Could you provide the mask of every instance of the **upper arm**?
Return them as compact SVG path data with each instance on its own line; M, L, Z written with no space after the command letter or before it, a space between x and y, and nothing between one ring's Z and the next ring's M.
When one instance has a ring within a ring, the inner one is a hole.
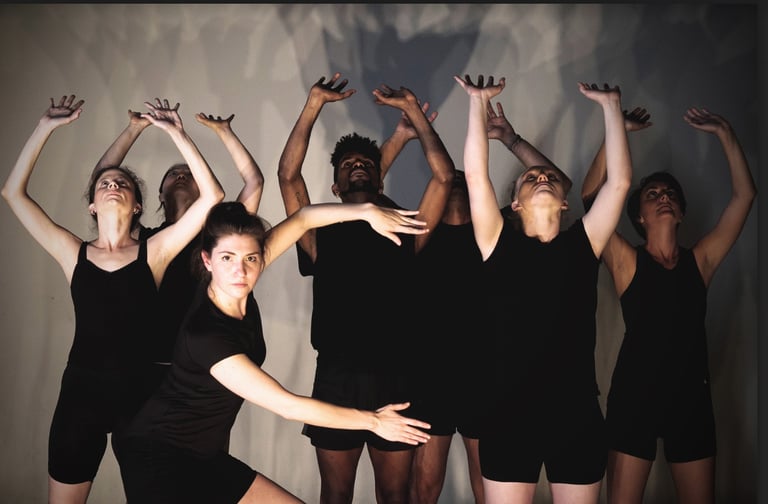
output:
M64 272L68 282L70 281L77 261L78 253L82 240L66 229L55 223L39 205L26 195L25 197L14 197L6 198L11 208L22 224L32 236L57 262Z
M637 252L619 233L614 232L610 237L603 251L602 259L612 277L617 295L620 297L628 287L632 280L636 271Z
M245 400L283 416L287 415L291 405L299 397L289 391L252 361L244 354L240 353L223 359L213 365L210 369L210 374L225 387Z
M452 182L448 182L432 177L429 181L419 205L417 218L426 222L426 226L429 232L424 234L415 236L415 245L417 251L421 250L428 240L431 233L440 222L451 190Z

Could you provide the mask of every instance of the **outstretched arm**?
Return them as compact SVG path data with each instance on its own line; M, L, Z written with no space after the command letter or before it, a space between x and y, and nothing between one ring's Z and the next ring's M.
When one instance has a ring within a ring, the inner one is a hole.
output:
M631 184L632 170L631 161L620 98L621 94L618 86L610 87L607 83L601 88L594 84L579 83L579 90L583 95L599 104L603 110L605 130L605 148L606 170L605 180L595 197L593 204L583 217L584 228L596 257L601 257L606 246L618 223L627 193Z
M199 196L179 220L148 239L148 261L155 277L155 282L159 285L167 265L200 231L210 208L224 199L224 191L192 139L187 135L178 112L179 104L171 108L167 99L163 100L156 98L155 103L145 102L150 111L141 115L154 125L168 133L187 164L199 188Z
M693 249L701 273L706 285L708 285L714 273L740 234L749 213L756 194L756 188L741 146L729 122L722 117L705 109L690 108L683 118L691 126L701 131L715 134L722 145L730 169L732 191L730 200L720 217L715 227L696 244Z
M207 115L201 112L195 116L198 122L214 131L228 150L243 180L244 184L236 200L243 203L247 211L253 214L257 214L263 190L264 177L257 163L231 128L231 124L234 114L223 120L220 115L216 118L212 115Z
M373 93L377 104L391 106L400 110L406 115L417 134L425 156L432 173L419 205L419 218L426 222L428 229L434 229L441 219L450 192L455 170L453 161L413 92L403 86L396 90L382 84L379 89L375 89ZM424 234L416 237L415 243L416 251L420 251L427 242L429 234Z
M54 130L60 126L73 122L80 116L84 100L75 101L75 95L63 96L57 105L50 98L50 105L39 121L36 127L24 146L2 190L2 195L22 224L33 237L61 266L69 284L76 263L78 250L82 241L72 233L55 223L27 192L29 179L43 147Z
M484 260L488 259L495 247L503 226L503 218L499 210L495 192L489 174L488 108L490 100L501 92L505 86L505 78L500 78L498 84L494 84L493 76L489 76L487 85L484 85L484 77L480 75L475 85L468 74L463 79L454 75L455 80L469 95L469 107L467 133L464 150L464 168L469 194L471 216L476 241Z
M129 123L102 156L96 165L94 171L107 167L112 167L121 165L128 152L145 128L151 124L146 118L142 117L141 113L130 110L128 110L129 119Z
M423 220L417 220L414 216L419 212L414 210L404 210L380 207L370 203L325 203L320 204L307 205L272 228L267 236L265 250L265 266L272 262L310 230L340 222L359 220L366 220L375 231L400 245L401 241L396 233L422 235L428 231Z
M368 430L388 440L402 442L413 445L429 441L429 436L418 428L429 429L430 424L402 416L396 412L409 407L408 403L386 405L374 412L337 406L311 398L297 395L285 389L282 385L243 354L237 354L219 361L211 367L210 372L213 377L234 393L255 404L271 411L287 419L327 427L341 429Z
M408 142L413 139L418 138L418 134L409 119L406 113L402 112L400 118L392 135L386 140L382 144L380 148L381 154L380 168L382 183L394 161ZM431 124L437 118L438 112L428 113L429 107L429 102L425 102L421 105L422 111Z
M321 77L311 88L303 109L288 138L279 161L278 172L278 181L287 216L291 215L310 203L306 184L301 173L302 166L305 159L313 127L323 107L326 103L344 100L355 93L354 89L344 90L348 82L347 78L339 81L341 73L335 73L329 81L325 83L325 77ZM316 256L316 245L314 231L310 231L299 242L304 251L314 260Z

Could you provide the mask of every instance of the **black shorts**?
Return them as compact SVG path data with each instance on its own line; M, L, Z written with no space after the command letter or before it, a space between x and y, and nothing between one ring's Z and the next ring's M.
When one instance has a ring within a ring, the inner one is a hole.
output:
M121 448L122 456L121 470L126 497L129 503L154 504L230 504L236 504L246 493L256 477L257 472L241 461L222 451L204 459L190 452L159 441L132 438L127 440Z
M48 449L48 473L57 482L72 484L93 481L106 449L108 434L115 431L132 416L156 384L159 368L149 367L134 380L120 380L89 370L68 366L63 373L59 396L50 427ZM120 459L117 450L113 450L119 463Z
M336 405L364 410L373 411L388 404L407 402L410 380L406 373L360 370L336 363L324 363L318 358L312 397ZM386 440L367 430L351 430L327 428L306 424L301 432L310 438L314 447L329 450L348 450L360 447L367 443L374 448L384 451L395 451L413 449L414 445ZM405 416L411 416L410 408L399 412Z
M647 460L655 461L658 437L663 440L666 461L673 463L681 463L704 459L716 455L716 442L715 423L709 383L703 382L697 385L686 387L686 391L673 394L649 394L647 390L634 393L611 390L607 400L606 421L610 449Z
M549 483L590 484L600 481L604 475L607 459L607 446L602 413L596 396L594 399L570 406L561 411L546 412L526 406L499 412L481 435L479 443L479 452L482 476L489 480L507 482L537 483L543 463Z

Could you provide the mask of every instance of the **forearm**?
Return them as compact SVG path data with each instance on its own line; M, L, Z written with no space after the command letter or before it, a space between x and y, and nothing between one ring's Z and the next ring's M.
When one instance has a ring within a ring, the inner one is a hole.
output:
M95 171L105 167L112 167L121 165L127 154L146 126L135 125L132 123L127 126L105 152L97 163Z
M606 178L606 167L605 144L601 143L600 147L597 152L588 171L583 180L581 194L582 201L586 203L594 198L599 190L605 182Z
M522 163L526 169L536 166L548 166L555 167L554 163L550 160L524 138L520 136L516 136L515 138L507 147L518 159Z
M177 148L189 167L190 171L198 186L201 201L220 201L224 196L224 192L220 184L194 142L184 130L170 130L169 133Z
M425 156L432 172L433 179L437 180L442 183L450 183L454 175L454 166L453 161L448 153L442 140L419 107L416 111L409 111L408 116L416 131Z
M722 145L729 167L731 177L732 191L733 199L738 199L751 202L754 198L756 194L756 188L746 158L739 142L735 134L730 128L718 132L718 137Z
M10 174L3 187L2 192L3 197L10 203L12 199L23 198L28 198L27 191L29 179L43 147L52 133L54 129L47 125L38 123L33 132L24 145Z
M611 101L604 105L605 141L605 185L609 185L620 190L627 189L631 183L631 160L626 130L624 126L624 120L619 101Z
M248 211L252 213L257 213L263 189L264 178L262 172L250 153L245 147L235 133L230 130L224 130L218 135L229 152L244 183L243 187L238 195L237 200L243 203Z
M301 169L308 149L309 141L314 125L322 109L322 105L308 100L290 134L280 158L278 168L278 179L281 184L283 181L292 182L301 176Z
M384 179L394 161L399 155L410 139L407 135L395 131L380 147L381 156L380 167L382 180Z

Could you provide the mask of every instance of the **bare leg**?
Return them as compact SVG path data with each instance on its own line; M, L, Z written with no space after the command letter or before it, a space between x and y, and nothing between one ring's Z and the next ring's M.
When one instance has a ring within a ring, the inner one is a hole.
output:
M295 496L265 476L260 474L255 477L253 482L244 496L239 500L239 504L277 503L286 504L299 504L303 502Z
M470 481L476 504L484 504L484 497L482 476L480 467L479 456L479 440L471 438L463 437L468 463L468 469Z
M609 504L641 504L645 488L653 462L613 450L608 452L607 477L607 499Z
M432 436L429 441L414 450L411 472L409 493L411 504L437 504L445 479L448 453L453 436L442 435L444 436Z
M382 504L408 504L408 486L414 450L382 451L368 445L368 451L373 467L375 482L377 503Z
M350 450L328 450L317 448L316 452L321 480L320 504L352 504L357 466L362 451L362 447Z
M84 504L87 500L92 485L92 481L74 484L69 484L60 482L48 476L48 504Z
M532 504L536 487L536 483L502 482L494 481L483 478L483 487L486 504Z
M714 503L714 495L715 457L708 458L684 463L670 463L670 468L677 492L679 504L691 504L695 503L706 504L710 504Z
M551 491L553 499L553 504L597 504L599 498L601 481L590 484L570 484L556 483L550 484Z

